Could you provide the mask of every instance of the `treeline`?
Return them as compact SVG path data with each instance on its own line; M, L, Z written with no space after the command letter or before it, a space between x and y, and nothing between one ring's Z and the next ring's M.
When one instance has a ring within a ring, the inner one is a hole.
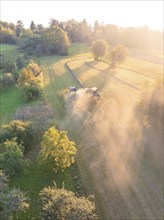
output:
M163 32L158 31L150 29L146 26L140 27L131 27L125 28L119 27L115 25L109 24L105 25L95 20L94 27L89 25L85 19L83 21L79 22L73 19L64 22L60 22L54 19L51 19L48 27L44 27L41 23L37 25L32 21L29 28L24 28L23 22L19 20L16 25L12 23L4 22L0 21L0 25L1 33L0 35L1 43L18 44L20 48L24 50L29 54L41 55L44 54L52 54L67 55L69 52L69 42L84 42L89 43L97 39L103 39L111 45L122 44L130 48L143 48L162 49Z

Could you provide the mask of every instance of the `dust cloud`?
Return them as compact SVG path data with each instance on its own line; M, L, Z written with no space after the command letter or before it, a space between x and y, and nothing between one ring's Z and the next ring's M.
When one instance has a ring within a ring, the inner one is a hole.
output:
M119 185L128 182L132 179L133 172L130 168L135 161L139 161L139 157L141 156L143 151L142 146L138 146L141 139L141 131L138 122L134 116L135 112L135 106L133 101L129 100L125 97L121 96L121 98L108 95L114 93L107 87L102 90L102 96L106 96L102 103L90 107L90 98L83 89L77 91L76 98L74 93L66 97L67 119L67 123L72 126L74 126L76 134L81 135L82 142L80 143L81 147L84 143L88 145L86 148L89 154L89 145L93 146L93 145L98 147L99 156L98 160L91 159L89 164L91 169L96 169L97 166L100 166L99 161L106 163L107 168L109 168L114 173L115 179ZM126 105L124 104L124 100L126 100ZM95 151L98 149L95 146Z
M162 192L160 186L163 184L157 180L152 172L156 173L155 167L155 163L160 163L160 161L155 159L152 165L147 165L147 161L152 160L157 154L160 159L162 146L161 134L155 136L154 128L147 133L144 120L146 114L152 117L147 118L154 118L154 115L145 111L145 105L149 106L143 98L141 91L130 88L126 85L119 86L118 82L113 81L106 84L101 92L102 98L102 102L91 106L89 97L81 90L77 91L77 96L72 95L65 98L67 113L65 123L68 130L72 135L78 146L78 155L79 161L84 160L82 165L86 169L82 171L85 182L90 178L93 180L91 189L96 188L93 191L99 202L103 198L102 204L98 204L99 209L106 213L104 219L160 219L162 215ZM86 176L87 169L90 175ZM161 141L152 140L157 138ZM151 95L147 98L150 100ZM158 98L158 94L154 97ZM156 117L159 119L160 115ZM153 146L157 144L160 146ZM151 147L149 151L149 144Z

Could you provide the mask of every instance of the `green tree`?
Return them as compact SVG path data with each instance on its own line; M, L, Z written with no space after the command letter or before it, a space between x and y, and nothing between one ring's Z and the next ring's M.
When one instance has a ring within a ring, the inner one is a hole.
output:
M51 127L48 131L47 130L43 136L43 139L41 143L42 150L41 151L42 155L46 158L48 157L53 158L56 171L61 170L63 170L68 167L73 163L74 163L74 157L76 153L76 147L74 142L70 141L67 135L67 132L65 131L58 131L55 127Z
M109 46L106 41L102 40L95 40L92 44L90 49L93 54L95 60L99 60L97 59L104 57L106 55L109 48Z
M56 26L52 26L51 28L48 28L44 30L41 36L41 44L43 45L43 49L45 53L49 54L53 54L66 55L68 54L69 45L69 41L68 38L67 33L60 28Z
M16 141L16 138L15 138L11 140L6 140L3 144L3 153L0 154L0 169L4 170L5 173L10 176L14 176L23 171L26 166L27 166L27 162L24 158L23 151L24 148L22 144L18 144Z
M25 122L17 120L14 120L9 123L10 124L5 124L1 126L0 139L0 143L3 143L6 139L10 140L15 137L17 137L17 141L20 145L23 141L23 144L25 148L25 150L27 150L31 148L35 142L36 138L36 134L31 122Z
M29 204L27 203L27 199L22 191L21 191L17 189L12 189L10 190L8 186L8 179L2 170L0 170L0 219L7 220L11 219L13 214L16 213L18 213L20 211L25 211L29 208Z
M127 48L123 45L117 45L110 53L110 60L112 64L112 66L114 66L118 63L119 64L123 62L126 58L128 54L128 52Z
M90 220L94 220L98 219L96 214L95 213L95 204L88 199L90 198L80 197L76 197L76 196L73 192L65 190L66 189L58 189L55 187L49 188L51 187L46 187L40 192L41 208L41 218L43 219L56 220L83 220L85 219Z
M36 29L36 26L34 22L35 21L31 21L30 28L32 31L33 33Z
M20 37L21 33L23 32L24 28L23 22L20 20L18 20L16 27L16 36L19 37Z

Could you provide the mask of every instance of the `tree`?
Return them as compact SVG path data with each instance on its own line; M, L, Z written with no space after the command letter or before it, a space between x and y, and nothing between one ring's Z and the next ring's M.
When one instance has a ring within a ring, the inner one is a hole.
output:
M22 144L18 144L16 141L16 138L15 138L11 140L6 140L3 144L3 153L0 154L0 169L3 169L7 175L11 176L11 177L16 175L22 171L23 171L26 166L27 166L27 162L24 158L23 152L24 148Z
M43 47L43 51L48 54L55 54L62 55L66 55L68 54L69 42L68 37L66 32L60 28L56 26L52 26L51 28L48 28L44 30L41 36L41 43Z
M32 31L33 33L36 29L36 26L34 22L35 21L31 21L30 28Z
M57 26L58 28L59 24L59 21L55 19L51 18L49 23L49 27L52 28L53 26Z
M112 64L112 66L115 66L118 62L118 64L122 63L125 59L128 53L128 51L126 47L123 46L125 45L117 45L110 53L110 60Z
M76 197L74 193L70 191L68 191L64 189L58 189L55 187L49 188L51 187L46 187L40 192L41 208L41 218L43 219L56 220L83 220L85 219L90 220L94 220L98 219L96 214L95 213L95 204L88 199L90 198L80 197Z
M3 27L0 23L0 43L17 44L16 43L16 39L14 31L8 27Z
M90 49L93 54L95 60L99 60L97 59L104 57L106 54L108 50L109 46L106 41L102 40L96 40L92 43L91 48L92 49Z
M21 33L23 32L24 26L22 21L20 20L18 20L16 27L16 36L19 37L20 37Z
M43 136L43 139L41 143L42 150L41 151L42 155L46 158L49 157L53 159L54 161L55 169L56 171L61 170L63 170L68 167L73 163L74 163L74 155L75 155L77 150L76 149L75 143L69 140L68 136L66 131L58 131L55 127L51 127L48 131L47 130Z
M18 211L25 211L28 209L29 205L27 202L27 198L25 197L23 192L17 189L12 189L10 190L8 186L8 179L2 170L0 170L0 219L7 220L11 219L13 213L18 213Z
M35 131L31 123L32 122L25 122L17 120L14 120L7 124L2 125L0 135L0 143L2 143L6 141L7 139L10 140L15 137L17 137L17 141L19 145L20 144L23 142L25 149L26 150L30 149L30 148L34 143L36 138L35 135Z

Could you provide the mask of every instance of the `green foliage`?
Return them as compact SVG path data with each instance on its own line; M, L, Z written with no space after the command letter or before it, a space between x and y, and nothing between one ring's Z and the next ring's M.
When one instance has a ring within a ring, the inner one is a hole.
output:
M81 22L79 22L73 19L69 20L65 22L60 22L59 26L65 30L68 34L68 35L72 42L90 42L91 37L92 33L91 27L90 27L85 19Z
M93 54L95 60L99 60L97 59L101 58L105 56L108 50L109 46L104 40L95 40L92 44L90 49Z
M52 127L44 134L43 139L41 143L42 150L41 151L42 155L46 158L49 157L53 159L54 161L55 169L56 171L61 170L63 170L68 167L72 164L74 163L74 155L75 155L77 150L76 149L75 143L69 140L68 136L66 131L59 131L54 127Z
M16 141L16 138L10 140L6 140L3 144L3 151L0 155L0 169L3 169L6 174L12 177L13 176L17 175L19 173L24 170L25 167L27 167L27 162L28 161L24 160L23 149L24 148L22 144L18 144Z
M7 124L2 125L2 128L0 134L0 143L3 143L6 139L10 140L15 137L17 137L17 141L20 145L23 142L26 151L30 149L31 147L35 142L36 137L35 136L35 131L32 126L31 122L25 122L17 120L14 120Z
M56 26L53 26L50 28L45 29L42 35L41 36L41 43L46 54L51 54L66 55L68 54L69 42L68 38L67 33L60 28Z
M13 214L18 212L19 211L24 211L28 209L29 205L27 202L27 198L24 195L22 191L15 189L10 190L8 186L8 180L5 174L0 169L0 219L7 220L11 219Z
M35 77L32 71L26 68L23 68L21 71L18 81L18 86L23 88L28 85L38 85L40 81L39 80L39 79Z
M0 54L0 69L4 68L5 64L4 55L2 54Z
M12 74L10 73L4 73L1 78L0 81L1 84L3 89L5 90L7 87L12 86L15 84L15 80Z
M34 76L37 76L42 73L42 71L38 64L36 63L32 60L28 63L27 68L30 72L31 70Z
M16 39L14 31L8 27L3 27L0 23L0 43L17 44L16 43Z
M4 72L8 73L9 72L10 74L11 72L15 79L19 78L18 77L17 66L15 62L11 60L7 60L9 61L5 62Z
M40 86L38 85L27 85L24 87L25 97L25 101L28 102L32 100L35 100L42 96L42 90Z
M23 68L21 72L20 76L18 80L18 86L24 89L25 96L25 100L28 101L34 100L38 98L42 95L42 90L40 84L40 80L36 77L42 72L39 66L31 60L27 67L28 68Z
M23 32L24 28L23 22L20 20L18 20L16 27L16 31L15 29L16 33L16 36L19 37L20 37L21 33Z
M86 219L90 220L94 220L98 219L96 214L95 213L95 207L94 203L89 200L88 198L82 197L76 197L74 193L70 191L68 191L64 189L58 189L55 187L49 188L51 187L48 187L43 189L40 193L41 207L41 218L43 219L56 220L63 220L61 219L70 220L82 220Z
M26 63L27 65L27 60L25 59L26 58L19 55L17 59L16 60L16 64L18 69L23 69L21 68L25 67Z
M110 53L110 60L113 66L114 66L118 63L119 64L123 62L125 60L128 53L128 51L126 47L123 46L125 45L116 45L118 46L114 47Z
M32 31L33 33L36 29L36 26L34 22L35 21L31 21L30 28Z

